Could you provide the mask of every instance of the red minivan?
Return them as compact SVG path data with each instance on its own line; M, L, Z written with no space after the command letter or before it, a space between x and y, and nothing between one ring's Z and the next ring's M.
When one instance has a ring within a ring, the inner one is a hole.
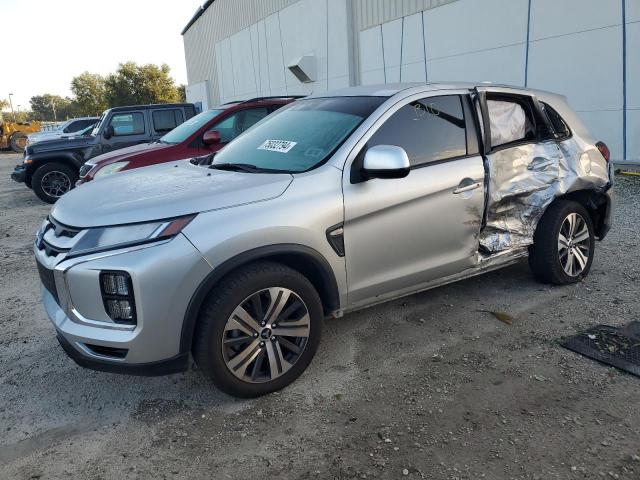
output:
M297 96L285 96L283 97L259 97L244 101L227 103L215 109L204 111L181 124L153 143L138 144L94 157L85 163L80 170L80 179L76 182L77 186L102 176L118 172L165 162L186 159L209 154L215 152L266 116L281 107L301 97Z

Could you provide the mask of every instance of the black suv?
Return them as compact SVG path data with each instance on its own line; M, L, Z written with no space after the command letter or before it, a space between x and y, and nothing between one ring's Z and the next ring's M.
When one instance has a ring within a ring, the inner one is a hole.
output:
M182 103L178 104L166 104L117 107L106 110L102 115L93 130L84 135L70 138L44 141L26 147L23 162L17 166L11 176L13 180L25 183L42 200L48 203L53 203L61 196L75 186L81 166L88 160L103 153L138 144L145 144L155 141L172 129L195 115L196 111L193 104Z

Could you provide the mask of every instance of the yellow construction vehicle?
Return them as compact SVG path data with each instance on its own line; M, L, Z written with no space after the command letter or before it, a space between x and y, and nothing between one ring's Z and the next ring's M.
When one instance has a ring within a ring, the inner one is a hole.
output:
M41 128L39 122L24 122L20 123L12 122L3 122L1 115L0 117L0 149L4 149L9 148L18 153L22 153L26 147L27 141L27 135L32 133L39 132Z

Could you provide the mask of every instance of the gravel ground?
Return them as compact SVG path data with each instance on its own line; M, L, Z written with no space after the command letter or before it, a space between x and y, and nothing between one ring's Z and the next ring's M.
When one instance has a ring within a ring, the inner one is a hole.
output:
M76 366L61 350L39 301L39 285L31 249L34 232L49 209L30 190L8 179L18 155L1 154L0 161L0 360L0 479L223 478L314 478L543 479L640 478L640 379L603 366L559 347L558 339L600 323L619 325L638 319L639 305L640 256L636 255L640 239L640 177L617 178L618 207L614 230L599 246L590 276L578 285L563 287L543 286L532 281L526 263L326 322L321 347L310 368L297 382L280 393L250 401L233 399L214 389L197 370L162 378L140 378L88 371ZM511 326L500 321L486 311L504 311L514 318Z

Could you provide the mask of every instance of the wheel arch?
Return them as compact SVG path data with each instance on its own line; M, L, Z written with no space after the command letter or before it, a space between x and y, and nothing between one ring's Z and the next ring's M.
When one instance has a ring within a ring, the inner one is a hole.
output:
M84 163L83 161L78 159L76 154L69 152L52 152L48 153L44 153L39 155L30 156L32 162L27 174L28 176L32 176L35 171L41 166L47 163L57 162L65 164L79 171L80 166Z
M569 200L574 201L582 205L586 209L590 216L594 227L595 236L600 240L606 235L608 228L606 220L610 205L611 199L606 193L591 189L573 191L561 196L557 197L555 201L562 200Z
M201 283L192 296L187 308L183 321L180 343L180 352L191 351L193 336L201 308L208 293L227 275L243 266L260 261L271 261L285 265L303 274L315 287L321 299L325 316L340 308L340 300L337 282L332 269L327 260L318 252L310 247L294 244L279 244L256 248L240 254L227 260L215 268Z

